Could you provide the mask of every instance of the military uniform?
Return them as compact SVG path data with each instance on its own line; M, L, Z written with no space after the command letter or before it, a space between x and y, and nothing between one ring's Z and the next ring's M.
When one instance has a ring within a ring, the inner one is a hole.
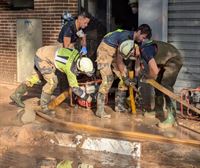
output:
M152 41L148 43L141 46L141 51L142 55L141 56L143 60L146 64L153 58L154 58L156 62L159 69L160 69L156 80L162 85L168 89L172 91L173 91L173 87L176 81L179 72L182 66L183 62L180 52L172 45L171 44L159 41ZM168 112L168 116L166 121L162 122L165 124L166 123L173 123L174 121L173 115L175 115L175 108L172 101L169 97L165 95L163 100L163 95L160 91L156 90L156 95L155 110L159 110L161 106L163 109L163 103L166 102L166 107ZM162 124L159 125L162 126Z
M126 93L127 87L124 83L122 79L122 76L118 68L118 64L117 66L116 61L117 50L121 43L126 40L133 40L133 36L134 32L125 30L118 29L117 31L111 32L104 36L104 37L97 50L97 58L96 63L97 61L97 67L100 72L102 78L102 82L99 89L97 100L97 110L96 115L102 118L110 118L110 115L107 115L104 110L104 105L105 97L108 93L111 87L114 79L113 75L113 71L116 75L120 80L118 87L118 90L115 97L115 105L116 103L115 110L118 111L124 111L125 109L122 104L124 104ZM121 97L121 101L123 98L123 102L119 103L118 98L119 97ZM122 109L116 108L119 107L119 104Z

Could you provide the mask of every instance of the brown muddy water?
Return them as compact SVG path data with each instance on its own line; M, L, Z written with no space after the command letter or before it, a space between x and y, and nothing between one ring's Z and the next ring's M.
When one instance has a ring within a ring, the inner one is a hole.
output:
M144 141L141 142L141 159L133 159L133 157L127 155L115 154L107 152L100 152L75 148L71 148L52 143L52 138L54 141L54 135L58 132L68 133L64 127L46 121L36 116L34 121L24 125L21 119L23 112L32 113L38 105L38 94L34 94L27 96L25 101L26 107L24 110L15 106L9 101L9 96L16 86L8 85L1 85L0 88L0 168L54 168L60 161L65 160L73 161L73 168L77 168L79 163L86 163L98 168L157 168L170 168L174 167L187 168L200 168L200 146L177 145L168 143L160 143ZM189 139L200 140L200 134L196 133L188 129L177 126L173 128L165 130L159 129L156 125L159 121L157 118L145 118L139 110L136 116L126 113L115 113L110 106L106 106L106 111L112 115L112 119L101 120L94 115L94 109L89 110L75 106L72 108L65 103L56 108L56 117L65 121L75 122L85 124L117 130L141 132L183 139ZM195 130L198 132L200 129L199 123L195 123L192 121L188 121L181 120L182 125L187 123L187 127L193 125ZM45 133L45 131L51 131L50 135ZM76 135L76 133L71 134Z

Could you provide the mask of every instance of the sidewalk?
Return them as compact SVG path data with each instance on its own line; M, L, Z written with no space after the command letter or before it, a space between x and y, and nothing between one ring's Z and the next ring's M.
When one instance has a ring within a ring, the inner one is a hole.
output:
M124 155L114 155L107 152L101 153L88 150L84 151L84 150L68 148L65 146L59 146L55 140L55 136L63 132L63 137L66 132L64 125L58 125L54 123L50 123L37 116L34 116L34 108L38 107L38 102L40 94L37 89L30 92L24 101L25 105L25 109L19 108L10 101L9 96L15 89L18 85L10 85L0 84L0 161L0 165L18 165L16 168L30 167L30 163L35 166L41 164L41 161L48 161L52 159L58 162L62 160L69 159L74 161L74 163L78 163L80 159L100 168L103 167L107 168L114 167L124 168L125 167L133 167L136 163L142 166L138 167L151 168L160 167L164 168L181 167L198 167L200 153L198 147L194 146L177 144L152 142L147 140L141 141L142 148L141 155L141 160L137 162L131 157ZM94 115L94 111L76 107L69 107L65 102L62 105L56 108L56 117L64 121L83 124L103 128L112 129L118 131L128 131L145 133L149 133L154 135L158 135L183 139L189 139L200 140L200 135L183 128L177 127L166 130L160 130L155 124L159 121L156 119L149 119L140 114L134 116L131 114L116 113L108 106L106 106L106 111L112 114L112 119L102 120ZM28 119L35 119L31 122L23 125L21 114L23 110L28 114ZM80 135L76 132L72 132L69 136ZM195 121L191 121L187 125L192 125ZM83 136L90 137L90 134L83 134ZM124 139L119 135L117 139Z
M173 137L183 139L189 139L200 140L200 134L195 133L189 130L179 127L179 126L165 130L160 129L155 125L160 121L156 118L148 118L144 117L140 111L138 111L136 116L126 113L117 113L113 111L111 107L106 106L106 111L112 114L112 118L110 119L102 120L95 116L94 113L95 109L91 110L84 109L77 106L71 107L64 102L62 105L56 108L56 117L65 121L67 121L95 126L107 128L115 130L129 131L133 131L165 136L169 137ZM34 109L38 106L39 102L40 92L41 89L34 88L27 94L29 95L24 96L24 102L26 106L25 109L20 108L15 105L9 98L9 96L14 90L17 86L15 85L10 85L0 84L0 126L16 125L20 125L24 124L20 120L19 116L20 112L24 110L27 115L26 117L27 121L36 119L40 121L41 119L35 116ZM200 126L199 122L191 120L178 120L187 126L194 126L195 130L199 130Z

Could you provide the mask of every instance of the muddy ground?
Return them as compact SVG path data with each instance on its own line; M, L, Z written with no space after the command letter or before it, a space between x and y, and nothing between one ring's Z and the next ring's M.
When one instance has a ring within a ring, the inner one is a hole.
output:
M73 161L72 167L78 167L79 164L84 163L91 165L94 167L108 167L137 168L141 167L150 168L164 167L168 168L175 167L191 167L195 168L200 167L200 146L196 146L176 144L152 142L147 140L139 141L142 145L141 157L139 160L127 155L114 154L107 152L98 152L76 148L71 148L61 145L56 137L58 133L66 134L70 137L67 141L72 141L77 134L76 132L67 132L63 126L48 122L35 115L33 108L38 107L38 103L40 92L35 90L28 94L25 101L26 106L25 110L17 107L9 101L9 96L17 86L11 85L0 84L0 164L0 168L8 167L25 168L31 167L36 168L47 167L45 168L55 167L60 161L65 160ZM69 107L66 102L56 109L57 115L56 117L63 120L87 124L110 129L128 131L134 131L184 139L200 141L199 131L200 129L200 122L191 120L178 119L179 123L185 127L177 126L171 129L165 130L158 129L156 125L159 121L158 119L146 118L139 111L137 117L130 114L122 114L114 113L112 109L107 105L106 110L113 115L111 120L101 120L95 117L93 111L77 107L73 108ZM89 137L93 135L85 135Z

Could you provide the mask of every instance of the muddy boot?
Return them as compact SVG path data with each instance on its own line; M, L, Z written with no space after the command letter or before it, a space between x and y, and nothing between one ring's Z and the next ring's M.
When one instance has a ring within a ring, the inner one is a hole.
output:
M115 95L115 112L129 112L129 110L125 107L126 101L126 91L124 91L118 90Z
M26 84L23 83L21 84L17 87L15 91L10 97L10 99L14 102L20 107L24 108L25 106L25 105L22 101L21 99L24 94L26 93L28 88Z
M48 94L42 91L40 102L40 104L42 112L48 115L54 115L55 113L55 111L51 110L48 108L48 104L51 100L51 94Z
M155 109L156 113L160 115L163 114L163 110L165 110L162 108L166 108L163 106L165 106L164 97L162 96L156 96L155 99Z
M175 116L175 111L172 106L167 108L168 112L167 119L164 121L158 124L159 127L162 128L168 128L173 127L175 123L175 119L174 114Z
M161 128L169 128L174 126L175 122L176 109L176 105L175 100L174 102L171 98L167 97L164 97L164 104L167 104L163 106L167 106L166 107L162 109L165 109L167 112L167 119L164 121L158 124L160 125L157 125Z
M99 92L97 98L97 107L96 116L100 117L101 118L111 118L111 115L106 113L104 110L105 100L105 95Z

